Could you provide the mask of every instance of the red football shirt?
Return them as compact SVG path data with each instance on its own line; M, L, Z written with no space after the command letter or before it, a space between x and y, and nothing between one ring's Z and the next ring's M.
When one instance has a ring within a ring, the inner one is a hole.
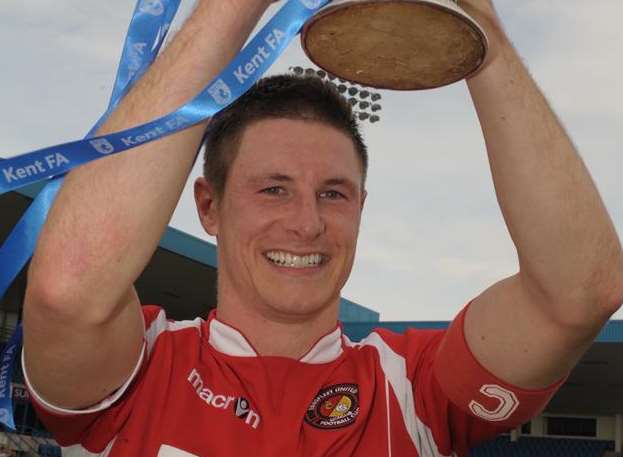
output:
M239 331L217 320L213 312L208 319L179 322L169 321L161 308L146 305L143 309L146 327L144 351L130 379L112 396L92 408L76 412L52 406L29 388L40 417L69 456L141 457L286 456L420 457L465 456L473 445L520 424L539 413L560 384L538 391L528 391L511 386L495 377L480 365L468 349L463 332L464 310L447 331L408 330L403 336L379 329L359 343L353 343L343 334L340 326L319 340L301 360L259 356Z

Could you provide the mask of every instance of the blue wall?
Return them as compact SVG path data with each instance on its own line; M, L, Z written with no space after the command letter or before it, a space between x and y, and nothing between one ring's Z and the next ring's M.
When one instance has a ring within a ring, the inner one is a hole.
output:
M343 323L354 322L379 322L379 313L357 304L346 299L342 298L340 305L339 318Z
M379 322L377 317L376 321L365 322L365 321L350 321L343 320L344 324L344 331L349 338L353 341L359 341L364 338L375 328L385 328L393 331L397 333L402 333L409 328L432 329L446 329L450 323L446 321L429 321L407 322ZM595 342L600 343L623 343L623 320L610 320L602 329Z

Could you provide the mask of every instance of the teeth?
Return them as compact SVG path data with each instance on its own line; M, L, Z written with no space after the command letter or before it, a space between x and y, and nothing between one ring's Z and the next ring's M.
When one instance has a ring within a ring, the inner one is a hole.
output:
M305 268L318 266L322 261L322 254L311 254L302 256L296 255L281 251L270 251L265 254L266 257L273 262L281 266L285 266L295 268Z

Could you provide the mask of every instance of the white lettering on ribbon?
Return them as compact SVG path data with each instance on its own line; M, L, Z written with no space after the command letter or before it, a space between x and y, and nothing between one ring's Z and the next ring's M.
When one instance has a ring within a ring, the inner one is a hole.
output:
M247 80L269 59L271 58L271 52L276 50L281 43L286 39L286 34L282 31L276 28L275 28L266 35L264 39L266 46L258 46L256 53L251 58L249 61L241 65L234 71L234 75L238 82L242 84Z
M11 166L2 169L2 175L7 183L16 182L26 178L49 172L57 168L70 163L70 161L66 156L59 152L57 152L45 156L43 160L36 160L31 164L16 168Z

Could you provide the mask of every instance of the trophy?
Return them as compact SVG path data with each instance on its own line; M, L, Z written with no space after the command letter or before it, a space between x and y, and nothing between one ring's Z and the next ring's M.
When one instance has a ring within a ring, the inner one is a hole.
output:
M480 25L458 6L456 0L336 0L305 24L301 36L302 46L308 57L318 66L340 78L376 88L400 90L416 90L440 87L460 80L477 71L484 61L487 50L487 37Z

